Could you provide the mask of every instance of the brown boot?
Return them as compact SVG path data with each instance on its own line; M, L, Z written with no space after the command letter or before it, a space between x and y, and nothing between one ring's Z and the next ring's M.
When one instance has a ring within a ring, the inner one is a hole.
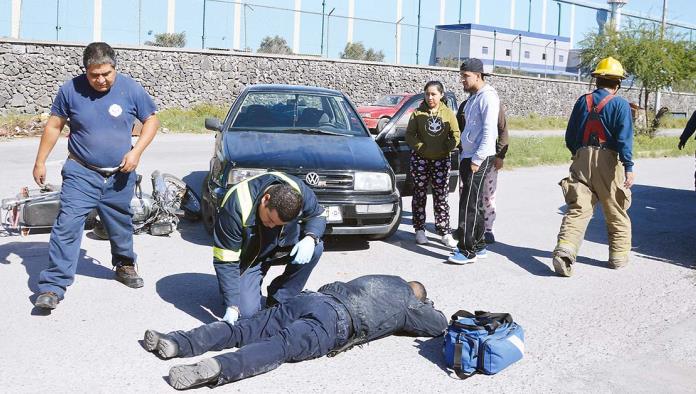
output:
M568 277L572 276L573 272L573 266L575 259L569 251L561 248L557 248L553 253L553 264L555 272L559 275L564 277Z
M142 278L138 275L133 264L122 264L117 266L115 272L115 279L118 281L131 288L138 288L143 287L144 283Z

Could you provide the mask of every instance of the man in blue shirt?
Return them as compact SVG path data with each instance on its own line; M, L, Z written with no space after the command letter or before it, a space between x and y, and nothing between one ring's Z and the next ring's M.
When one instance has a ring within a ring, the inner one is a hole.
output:
M143 287L143 281L135 270L136 256L133 249L130 203L133 196L136 176L135 171L143 152L153 139L159 126L154 102L141 85L129 77L116 71L116 53L107 43L97 42L88 45L82 54L85 73L70 80L61 86L54 100L40 143L33 171L34 180L41 186L46 182L46 160L67 122L70 128L68 147L69 154L62 170L61 208L52 229L49 245L49 267L39 275L39 293L34 306L45 309L54 309L74 280L85 220L90 211L96 208L110 238L112 258L116 279L131 288ZM136 118L144 124L136 146L131 146L131 132Z
M597 89L579 98L568 122L565 139L567 148L571 151L573 159L570 169L570 175L560 181L567 205L567 211L563 219L553 257L554 270L561 276L571 276L577 253L597 201L601 204L607 225L609 244L609 266L615 270L628 264L628 258L631 247L631 222L627 212L631 202L630 188L634 181L632 156L633 130L630 106L625 99L615 96L625 75L622 65L615 58L609 57L600 61L592 74L596 79Z

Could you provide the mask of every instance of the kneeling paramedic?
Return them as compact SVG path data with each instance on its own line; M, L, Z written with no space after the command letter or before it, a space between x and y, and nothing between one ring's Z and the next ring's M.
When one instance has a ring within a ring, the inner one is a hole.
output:
M237 347L239 350L204 359L195 364L173 366L169 373L169 384L178 389L186 389L205 384L219 385L243 379L273 370L285 362L297 362L327 355L332 356L356 346L397 333L419 336L437 337L447 328L447 318L428 300L425 287L418 281L407 282L398 276L371 275L357 278L348 282L335 282L323 286L316 292L303 292L284 303L263 311L249 319L241 319L235 326L223 321L204 325L187 332L179 331L163 334L153 330L146 330L143 342L145 348L165 359L176 357L191 357L214 351Z
M297 178L278 172L271 172L242 181L228 190L219 209L214 227L213 262L226 309L224 320L232 324L240 317L249 318L261 309L261 282L272 265L286 265L284 272L272 281L268 288L266 306L281 303L300 293L321 256L323 249L322 237L326 226L323 210L312 190Z
M573 155L569 176L560 182L567 205L567 212L564 216L553 255L554 270L561 276L571 276L574 263L587 226L593 214L595 203L600 202L608 230L609 248L609 266L615 269L627 265L631 246L631 222L627 212L631 202L630 188L634 180L632 156L633 130L630 106L625 99L615 96L624 77L623 67L616 59L609 57L600 61L592 76L596 78L597 89L579 98L569 120L566 132L566 145Z

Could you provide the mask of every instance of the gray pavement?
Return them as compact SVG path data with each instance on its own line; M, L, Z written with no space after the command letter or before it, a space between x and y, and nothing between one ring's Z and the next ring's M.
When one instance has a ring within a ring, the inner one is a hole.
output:
M566 166L542 167L501 172L499 180L497 240L487 260L464 266L446 264L447 252L430 233L431 245L415 246L408 213L396 235L386 242L368 242L358 237L327 239L327 250L306 287L313 290L325 283L375 273L394 274L424 282L434 303L449 316L460 308L508 312L526 329L526 354L524 359L496 376L476 376L461 382L446 372L441 358L441 338L388 337L335 357L284 365L274 371L217 389L225 391L288 393L349 392L503 392L507 393L570 392L696 392L696 319L696 230L696 194L693 190L694 158L638 159L632 209L634 248L629 266L617 272L607 268L606 236L600 213L591 221L573 278L559 278L552 272L550 259L564 204L557 182L567 174ZM69 289L63 302L48 316L31 309L38 273L47 266L47 234L0 237L0 294L3 318L0 327L0 386L3 392L174 392L163 379L171 366L183 360L162 361L144 351L138 342L147 327L162 330L188 329L217 319L223 312L212 265L208 237L200 223L181 222L180 231L169 237L135 236L135 245L146 287L134 291L112 280L108 243L84 236L76 281ZM141 162L140 172L147 176L156 168L199 185L213 149L212 135L159 135ZM32 184L31 171L38 139L24 139L0 143L0 196L9 197L22 186ZM66 140L62 139L49 160L49 180L57 183ZM451 195L452 219L456 219L457 195ZM403 204L408 212L411 203L408 197Z

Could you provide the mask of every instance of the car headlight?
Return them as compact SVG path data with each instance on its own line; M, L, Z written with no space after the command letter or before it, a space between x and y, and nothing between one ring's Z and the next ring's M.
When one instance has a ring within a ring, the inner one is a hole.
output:
M356 172L354 180L354 190L359 191L392 191L392 186L391 177L386 173L360 172Z
M252 177L263 174L268 171L261 169L252 169L238 168L234 168L230 170L227 179L227 186L233 186L246 179Z

